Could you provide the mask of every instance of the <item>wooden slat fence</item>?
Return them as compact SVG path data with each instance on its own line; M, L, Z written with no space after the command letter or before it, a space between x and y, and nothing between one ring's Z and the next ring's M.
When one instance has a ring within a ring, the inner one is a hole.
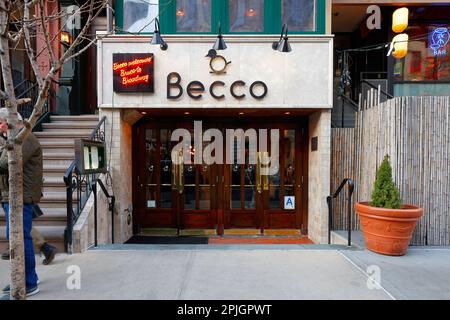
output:
M352 177L356 184L355 199L359 201L369 201L377 169L386 154L390 156L394 179L398 186L404 203L414 204L424 208L424 215L417 226L412 241L412 245L450 245L450 97L398 97L379 104L379 95L374 90L365 104L356 115L356 128L332 128L332 153L331 190L335 190L343 178ZM334 216L333 227L337 230L346 228L346 194L334 201ZM359 229L359 221L354 214L354 229Z

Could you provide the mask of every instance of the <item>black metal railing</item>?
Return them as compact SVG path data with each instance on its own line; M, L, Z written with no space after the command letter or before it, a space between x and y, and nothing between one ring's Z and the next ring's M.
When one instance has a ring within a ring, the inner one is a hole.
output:
M23 119L28 119L31 115L38 98L39 92L39 88L37 83L31 80L25 79L14 87L16 99L29 99L29 101L18 106L18 111ZM50 116L49 108L49 104L48 99L44 105L42 110L42 114L36 124L33 128L33 131L42 131L42 123L48 122L49 114ZM54 90L50 89L49 92L49 97L54 97L55 95ZM1 107L5 107L5 101L1 100Z
M331 231L333 223L333 209L332 200L338 197L338 196L343 189L346 184L348 184L348 196L347 200L348 202L347 215L348 241L348 245L350 248L351 244L352 218L352 198L354 190L354 184L352 179L346 178L348 179L344 179L338 188L335 193L327 197L327 201L329 212L329 216L328 239L328 244L331 244Z
M361 91L361 100L360 102L361 108L365 108L366 101L369 100L370 96L370 92L372 89L376 93L375 100L376 98L378 103L382 103L395 97L382 89L381 86L377 86L370 82L366 80L362 80L360 85ZM374 98L373 96L372 99Z
M76 165L75 161L73 161L65 172L64 179L66 189L67 224L64 237L65 241L65 249L67 253L72 244L72 237L73 227L77 221L83 209L93 190L92 185L92 181L97 181L99 174L81 174ZM89 138L91 140L100 141L105 142L105 124L106 116L104 116L93 130Z
M26 119L30 117L32 113L35 104L38 98L39 88L37 83L29 80L25 80L15 87L16 99L30 99L30 101L26 103L22 104L18 106L18 111L22 117L22 118Z

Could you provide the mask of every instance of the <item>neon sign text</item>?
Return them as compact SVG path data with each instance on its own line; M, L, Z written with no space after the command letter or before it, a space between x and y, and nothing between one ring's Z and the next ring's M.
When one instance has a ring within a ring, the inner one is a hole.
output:
M113 54L113 65L112 65L114 80L114 92L153 92L153 71L154 59L153 54Z
M445 55L447 54L446 45L449 43L450 39L450 34L448 29L444 27L440 27L433 30L430 37L430 48L432 49L435 56Z

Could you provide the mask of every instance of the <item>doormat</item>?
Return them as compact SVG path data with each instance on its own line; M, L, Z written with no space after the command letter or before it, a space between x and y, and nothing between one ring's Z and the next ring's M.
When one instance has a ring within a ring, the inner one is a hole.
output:
M268 237L261 236L257 237L209 237L209 244L266 244L264 245L272 244L276 244L280 245L287 244L294 244L305 245L314 244L309 238L304 236L300 237Z
M208 244L208 237L204 237L182 236L133 236L124 244L172 244L176 245L183 244Z

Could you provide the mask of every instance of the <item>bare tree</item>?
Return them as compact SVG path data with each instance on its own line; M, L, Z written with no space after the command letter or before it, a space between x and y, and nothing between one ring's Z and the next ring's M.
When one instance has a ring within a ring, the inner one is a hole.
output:
M12 1L0 0L0 63L4 89L0 91L0 99L5 102L8 112L7 120L8 124L8 137L4 146L8 153L9 183L9 210L11 273L11 299L25 299L26 294L25 281L23 230L23 189L22 144L41 115L48 96L52 81L66 62L76 57L84 52L96 42L95 35L89 34L92 23L108 5L109 0L88 0L79 5L73 13L69 13L62 11L46 13L44 0L21 0ZM18 108L21 104L30 103L29 99L16 99L12 74L11 55L17 48L19 41L23 41L27 56L36 79L39 94L30 117L24 120L24 128L19 131L16 127L18 120ZM51 34L48 29L48 23L57 19L64 19L70 21L81 16L85 17L85 21L77 36L60 57L53 49L55 42L59 43L64 26L56 33ZM45 40L44 50L49 59L50 68L46 74L42 74L37 62L38 56L44 52L38 52L32 47L33 39L37 35L42 36Z

